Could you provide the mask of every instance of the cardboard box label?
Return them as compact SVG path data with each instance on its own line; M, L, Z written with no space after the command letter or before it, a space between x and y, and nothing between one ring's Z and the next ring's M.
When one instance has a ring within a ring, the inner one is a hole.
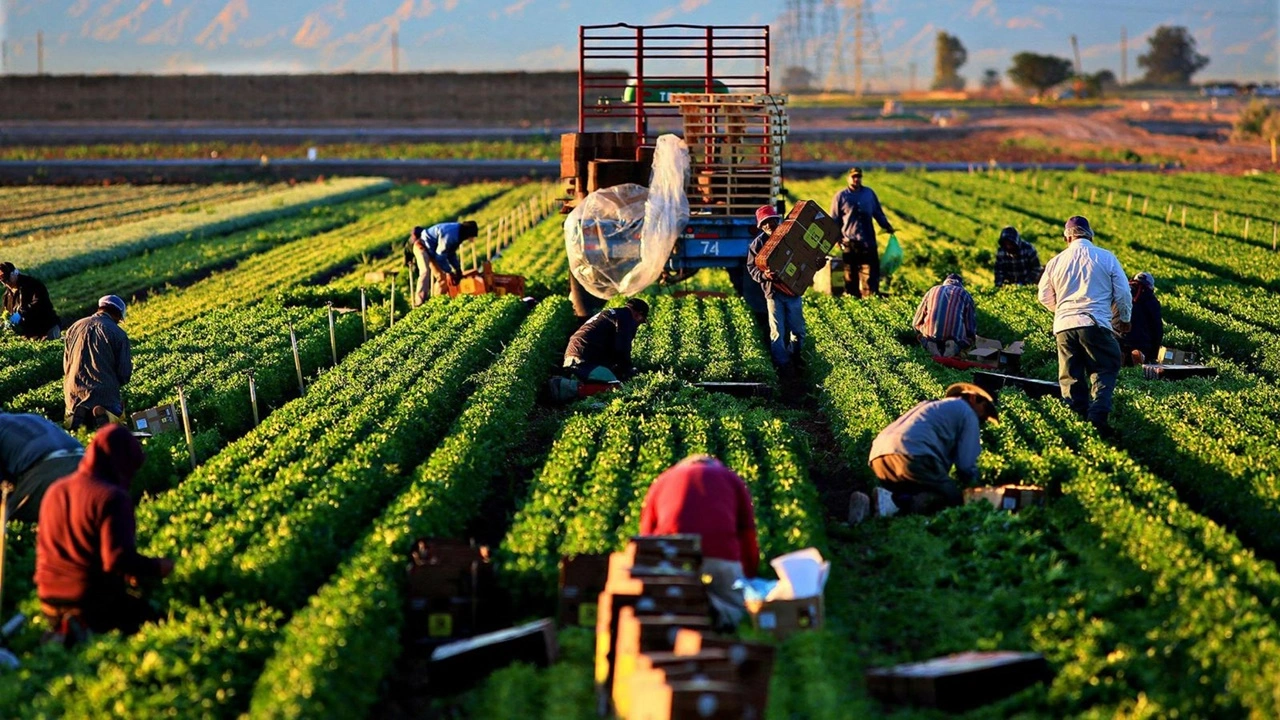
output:
M443 613L429 614L428 621L428 633L430 637L450 637L453 633L453 618L451 614Z
M578 608L578 624L582 626L590 626L596 624L598 616L598 603L583 603Z
M789 276L793 276L797 272L797 268L794 263L788 263L784 270L785 274Z
M824 235L821 228L815 224L808 227L805 231L803 236L806 243L812 248L819 248Z

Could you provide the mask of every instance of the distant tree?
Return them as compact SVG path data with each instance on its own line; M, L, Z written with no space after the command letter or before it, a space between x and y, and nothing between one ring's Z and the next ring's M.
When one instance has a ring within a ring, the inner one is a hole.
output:
M813 86L814 74L807 68L800 66L790 66L784 70L782 82L782 89L787 92L802 92L811 90Z
M967 60L967 51L958 38L943 31L938 31L936 38L935 74L932 86L933 90L963 90L966 81L958 73L959 68L963 66Z
M1186 86L1190 84L1191 76L1209 64L1209 58L1196 52L1196 42L1185 27L1160 26L1148 41L1149 49L1147 53L1139 56L1137 60L1139 66L1145 69L1144 82L1151 85Z
M989 68L984 71L981 85L984 90L994 90L999 88L1001 84L1001 79L999 71L993 68Z
M1118 84L1115 76L1112 71L1104 69L1096 73L1088 74L1078 78L1078 84L1085 97L1100 97L1109 92L1114 91Z
M1050 88L1072 77L1073 62L1068 59L1047 55L1041 55L1029 52L1022 52L1015 55L1012 59L1013 64L1007 72L1010 79L1019 87L1030 90L1034 90L1037 95L1041 95Z

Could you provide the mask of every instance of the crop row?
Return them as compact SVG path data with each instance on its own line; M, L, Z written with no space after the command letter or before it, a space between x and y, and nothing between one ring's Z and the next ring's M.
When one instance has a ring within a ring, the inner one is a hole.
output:
M743 381L772 382L777 378L765 350L761 333L746 303L740 298L716 298L656 296L652 300L648 326L636 336L634 358L637 369L663 369L677 373L685 378L706 381Z
M1143 693L1184 711L1273 713L1277 701L1264 682L1278 658L1271 610L1278 580L1274 565L1257 560L1234 536L1181 503L1173 491L1120 452L1102 443L1061 405L1049 399L1036 404L1006 392L1001 425L986 430L989 446L980 467L985 482L1028 481L1061 488L1068 495L1045 513L1067 542L1065 552L1032 554L1020 565L1022 598L1016 609L1004 605L1000 635L979 629L977 641L1002 645L1012 638L1045 649L1060 670L1047 694L1024 697L1022 703L1048 703L1052 714L1075 713L1098 704L1121 703ZM863 467L870 441L885 421L917 401L938 396L944 383L964 376L921 361L923 352L884 342L896 329L868 307L825 300L814 306L816 344L826 410L837 427L850 462ZM993 592L984 577L952 573L947 587L971 585L974 598ZM1123 600L1136 594L1122 583L1135 583L1146 600L1140 612L1130 611ZM1020 542L1019 534L1036 530L1008 521L1015 531L992 536L992 541ZM895 541L927 547L928 536L912 540L909 524ZM973 532L967 521L945 531L916 527L915 533ZM910 654L914 656L952 649L945 640ZM854 363L867 371L860 378L842 370ZM1193 684L1181 679L1190 666L1197 668ZM1107 625L1090 628L1089 618L1099 615ZM905 323L910 314L898 310L898 323ZM1226 619L1237 609L1239 622Z
M463 379L486 360L489 347L509 336L519 322L520 304L511 299L484 298L456 303L433 303L349 357L339 368L324 375L312 392L273 415L261 426L204 465L175 490L139 507L139 526L164 528L144 547L149 553L179 555L177 570L162 589L176 610L159 628L172 637L191 637L199 631L200 616L188 617L178 599L223 596L230 590L249 610L261 596L271 595L285 612L297 606L339 561L345 549L385 499L407 481L396 468L411 468L441 436L467 391ZM63 676L49 694L34 698L31 714L63 714L86 698L140 706L150 702L156 689L131 685L126 692L111 679L146 673L148 662L109 638L82 651L88 670ZM199 667L170 679L171 702L178 711L222 714L243 701L256 676L251 658L241 656L245 642L205 657L217 670L204 674ZM231 616L221 634L258 638L275 628L251 620L241 628ZM168 663L184 657L182 648L172 648L158 659ZM345 416L336 419L327 411L335 407Z
M195 213L212 204L232 202L283 189L279 186L244 183L201 186L154 186L143 189L135 187L116 188L114 192L75 198L67 198L67 202L26 203L19 207L7 207L0 215L0 244L11 245L49 236L90 231L129 223L161 214L177 212Z
M392 185L384 179L350 178L309 184L211 208L199 213L172 213L121 226L49 239L6 249L8 260L46 281L68 276L99 264L138 254L146 250L175 244L191 237L226 233L259 224L276 218L295 214L317 205L338 202L360 196L386 191Z
M539 388L572 325L572 312L564 298L551 298L540 304L492 367L473 381L479 389L470 399L443 442L413 474L412 480L355 545L350 557L282 631L281 638L253 692L250 717L364 716L377 698L377 688L396 660L405 599L403 564L407 546L417 537L454 537L463 532L489 490L489 484L499 479L507 468L506 456L522 441L518 429L525 424ZM356 665L345 661L354 655L362 659Z
M501 252L493 264L495 272L521 275L525 277L527 290L533 295L538 297L561 293L567 288L568 265L565 251L562 216L554 215L543 221L532 230L524 234Z

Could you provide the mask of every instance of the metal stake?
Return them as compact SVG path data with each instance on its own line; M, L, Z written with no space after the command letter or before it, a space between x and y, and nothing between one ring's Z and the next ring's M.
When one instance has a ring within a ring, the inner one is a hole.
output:
M253 369L247 370L249 393L255 428L260 423L260 419L258 402L256 390L256 382Z
M188 448L192 469L196 469L198 462L194 446L188 409L184 389L181 384L177 387L185 437Z
M289 323L289 331L292 350L299 386L300 394L305 394L305 387L301 362L296 334L292 323Z
M395 313L395 278L393 275L390 284L390 320L389 327L394 327Z
M331 350L334 365L338 365L338 355L336 343L336 331L333 305L332 301L327 302L328 322Z
M0 608L3 607L4 574L7 545L7 527L9 516L7 505L10 494L14 489L13 483L5 481L0 483Z
M1142 213L1141 213L1144 218L1147 213L1149 198L1145 197L1143 200Z
M1166 218L1166 226L1170 223L1173 211L1173 205L1169 204L1167 209Z
M1184 230L1186 226L1186 209L1185 205L1182 209L1181 218L1181 225Z
M1246 216L1243 234L1243 239L1247 241L1249 236L1250 220L1252 219Z
M1089 204L1094 204L1096 198L1097 192L1097 188L1092 188L1090 194Z
M362 334L364 342L368 340L367 317L367 302L366 291L364 287L360 287L360 309L362 325Z
M1131 193L1127 196L1126 207L1126 212L1130 212L1132 207L1132 203L1133 197Z
M1218 211L1215 211L1213 216L1214 226L1214 235L1216 236L1219 231L1219 215Z

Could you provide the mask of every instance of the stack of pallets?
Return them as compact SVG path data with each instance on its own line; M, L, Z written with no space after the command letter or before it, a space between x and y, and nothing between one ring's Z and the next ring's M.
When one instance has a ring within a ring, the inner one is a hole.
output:
M781 191L781 159L783 146L789 127L785 96L765 94L672 94L670 100L680 108L685 139L690 151L691 173L688 195L692 213L725 216L751 215L761 205L772 204Z

